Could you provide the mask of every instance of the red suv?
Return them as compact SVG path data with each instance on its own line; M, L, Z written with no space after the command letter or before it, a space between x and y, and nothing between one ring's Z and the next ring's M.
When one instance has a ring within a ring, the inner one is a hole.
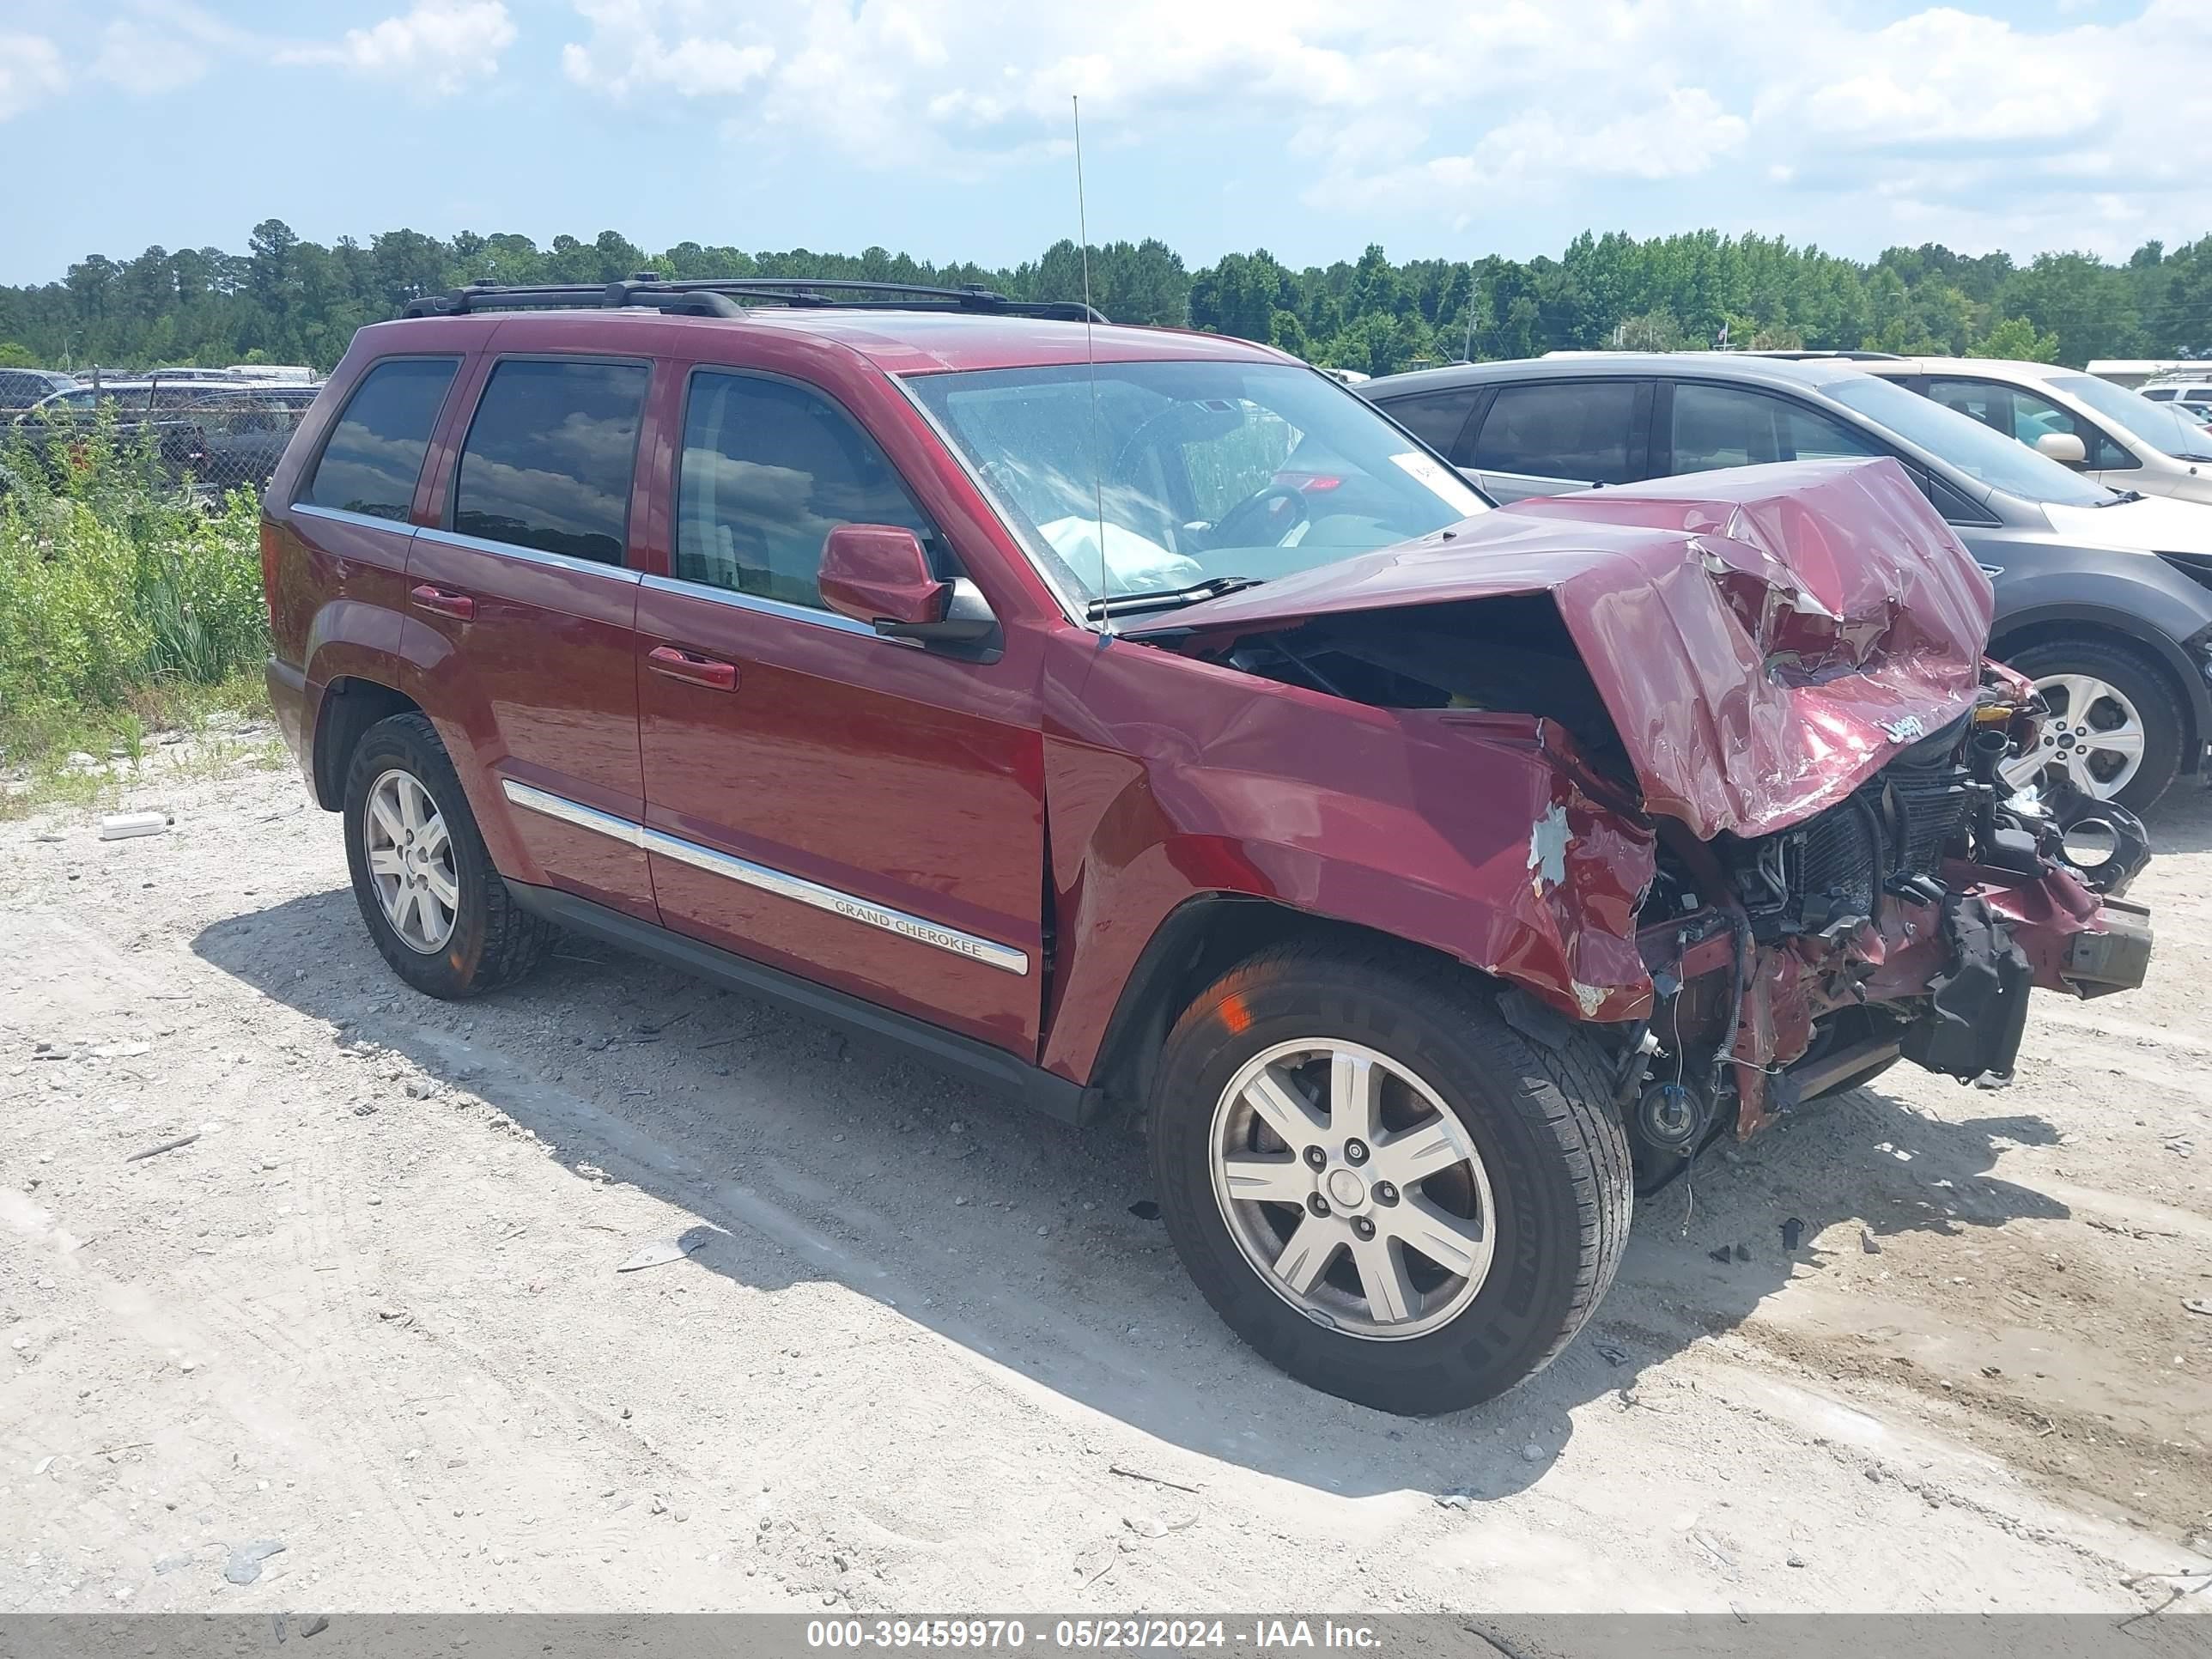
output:
M276 703L318 801L342 812L359 908L383 956L418 990L459 998L514 981L562 928L585 933L912 1045L1076 1123L1139 1107L1164 1214L1186 1265L1226 1322L1273 1362L1318 1387L1395 1412L1449 1410L1509 1389L1568 1343L1613 1277L1635 1199L1711 1142L1906 1059L1963 1079L2009 1074L2033 985L2086 996L2140 984L2151 946L2143 911L2118 896L2146 854L2138 823L2049 780L2016 794L1998 769L2042 742L2033 692L1983 658L1989 582L1893 461L1766 466L1492 508L1429 449L1329 378L1267 348L1201 334L1105 326L1075 307L1019 307L983 292L636 281L601 289L465 290L361 332L274 473L263 531Z

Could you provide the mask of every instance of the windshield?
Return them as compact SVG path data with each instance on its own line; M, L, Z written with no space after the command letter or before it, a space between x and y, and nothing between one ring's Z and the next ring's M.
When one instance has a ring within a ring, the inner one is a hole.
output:
M913 376L906 383L985 482L1018 532L1073 596L1086 602L1115 595L1176 590L1223 578L1269 580L1418 537L1486 509L1481 496L1363 401L1316 373L1285 364L1166 361L1023 368Z
M1873 375L1855 375L1826 383L1822 389L1827 395L1983 483L2029 501L2050 504L2100 506L2119 499L2112 491L2079 477L2056 461L1970 417Z
M2142 443L2169 456L2189 461L2212 461L2212 437L2170 404L2155 403L2130 390L2090 375L2083 374L2052 378L2049 385L2084 404Z

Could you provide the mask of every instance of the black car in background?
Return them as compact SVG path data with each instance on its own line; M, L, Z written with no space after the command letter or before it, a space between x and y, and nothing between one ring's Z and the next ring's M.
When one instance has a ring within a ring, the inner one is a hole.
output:
M197 427L198 459L194 475L201 483L222 490L244 486L258 490L266 485L292 434L319 392L319 386L287 384L253 386L214 392L187 403L179 416Z
M2140 811L2184 774L2199 772L2212 732L2212 507L2141 497L2099 486L2008 437L1837 357L1796 361L1729 353L1639 354L1600 352L1443 368L1374 380L1356 388L1499 502L1778 460L1889 455L1899 461L1993 579L1998 601L1990 652L2034 680L2051 710L2043 752L2014 763L2013 781L2024 785L2054 762L2087 793Z
M26 409L59 392L73 389L77 384L72 376L53 370L0 368L0 413Z

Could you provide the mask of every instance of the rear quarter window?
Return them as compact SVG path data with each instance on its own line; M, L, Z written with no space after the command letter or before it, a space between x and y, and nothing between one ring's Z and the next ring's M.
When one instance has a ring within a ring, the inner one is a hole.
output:
M403 521L407 518L436 416L458 368L458 358L390 360L373 366L350 396L297 501L301 504Z

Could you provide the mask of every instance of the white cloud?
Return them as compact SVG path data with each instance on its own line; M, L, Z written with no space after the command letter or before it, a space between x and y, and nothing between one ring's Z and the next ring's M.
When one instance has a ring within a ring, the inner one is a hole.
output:
M571 42L562 47L562 70L572 82L620 99L638 92L668 90L687 98L730 95L741 92L765 76L776 60L775 48L760 41L683 32L684 14L698 10L691 7L666 8L629 0L580 0L578 8L594 25L591 46ZM679 30L672 46L662 31L664 20Z
M58 93L67 84L59 49L46 37L19 33L0 33L0 121L19 114Z
M281 63L338 64L366 76L399 82L422 91L442 94L456 93L472 82L497 74L501 56L517 37L517 29L502 0L422 0L408 13L386 17L368 27L349 29L338 43L280 48L276 56Z
M154 31L130 21L110 22L100 36L100 47L92 64L93 74L131 93L149 95L185 86L201 78L211 65L206 53L179 36Z

